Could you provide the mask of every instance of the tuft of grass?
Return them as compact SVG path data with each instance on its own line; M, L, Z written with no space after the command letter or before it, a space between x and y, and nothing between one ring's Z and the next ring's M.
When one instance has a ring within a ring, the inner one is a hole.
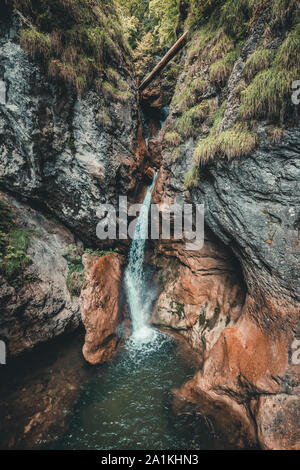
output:
M173 146L178 146L182 143L182 139L180 135L175 131L171 132L169 132L164 135L164 141L167 143L172 145Z
M280 47L276 55L275 62L275 66L283 68L291 69L297 66L299 67L300 47L300 23L298 23L290 32Z
M51 52L51 42L49 38L44 34L32 28L29 29L23 30L22 29L20 38L22 47L28 51L31 56L46 59L50 58Z
M272 25L276 27L278 25L285 26L299 7L298 0L273 0L271 9Z
M114 101L119 101L124 103L128 101L131 97L131 93L128 91L123 91L116 88L112 83L108 81L104 81L101 86L103 94L108 100L112 99Z
M209 76L211 81L220 84L224 84L227 80L232 70L232 65L224 60L225 59L220 59L218 60L212 64L209 70Z
M280 142L283 137L285 133L284 129L275 126L271 126L267 131L268 137L271 144L271 145L275 146L276 145Z
M100 123L105 126L108 127L112 126L112 121L110 117L109 108L107 107L102 107L99 112L97 116L98 118Z
M210 49L208 53L209 58L214 61L215 61L224 57L224 55L228 53L234 49L234 43L225 32L222 29L215 35L214 44Z
M241 99L240 116L244 119L264 118L265 117L272 119L281 119L287 105L290 101L291 88L292 82L299 77L299 71L295 68L290 70L282 69L274 66L257 74L250 85L245 90L241 92Z
M171 154L171 156L173 160L176 160L181 157L181 147L178 147L174 148Z
M178 119L176 123L175 128L179 133L182 137L189 137L197 135L198 127L203 120L209 115L210 109L209 103L206 101L204 101L199 104L193 107L187 111Z
M247 80L251 81L257 73L261 71L270 67L274 55L274 51L260 47L249 57L245 65L244 73Z
M173 101L173 105L177 106L179 111L184 112L195 105L199 100L201 96L206 90L210 84L206 80L199 78L191 79L189 78L185 84L183 90L179 93L174 95Z
M214 121L212 127L210 131L210 135L214 136L217 132L223 119L224 115L227 105L227 101L224 101L221 105L217 110L214 117Z
M194 160L199 165L205 165L211 161L215 160L217 158L225 158L228 160L248 154L255 149L258 143L258 138L256 134L249 131L245 125L237 122L233 127L215 136L211 135L204 139L200 140L194 152Z
M193 167L186 173L184 181L184 185L186 189L190 189L197 186L199 182L199 169L198 165L193 165Z

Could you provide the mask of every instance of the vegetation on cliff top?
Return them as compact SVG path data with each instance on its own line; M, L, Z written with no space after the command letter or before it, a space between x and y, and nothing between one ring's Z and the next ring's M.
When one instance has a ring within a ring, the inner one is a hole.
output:
M119 71L121 63L123 67L129 66L130 49L127 45L114 0L29 0L25 2L20 0L13 0L15 6L25 17L29 21L28 26L21 31L21 44L31 55L38 58L43 64L49 75L61 82L68 83L80 94L91 87L102 90L103 83L110 82L111 88L106 87L106 92L111 99L128 99L128 86L117 89L115 85L116 80L112 80L108 73L113 69L115 73L114 77L121 81Z
M267 119L267 124L277 131L270 134L270 141L277 142L283 135L282 127L295 118L291 98L291 83L300 77L300 41L299 14L296 1L282 1L264 2L260 0L189 0L189 14L184 27L193 31L182 68L182 75L177 87L172 103L177 119L173 127L169 128L164 140L172 146L183 144L186 138L199 139L195 146L194 165L186 175L185 186L190 187L199 183L199 168L217 159L231 159L249 154L258 146L259 140L256 130L256 119ZM240 62L239 68L242 72L239 83L234 85L235 111L231 114L229 127L222 124L227 107L232 105L227 102L228 92L227 81L238 58ZM241 51L254 25L264 17L264 27L256 49L245 59L241 57ZM199 120L194 110L203 110ZM169 149L173 156L175 150ZM172 143L169 136L173 136Z

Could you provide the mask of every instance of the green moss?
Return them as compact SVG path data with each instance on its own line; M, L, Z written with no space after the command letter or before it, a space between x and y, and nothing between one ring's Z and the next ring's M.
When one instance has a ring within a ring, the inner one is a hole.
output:
M67 249L62 253L67 262L68 266L68 270L66 283L69 291L72 296L80 296L81 290L83 286L85 278L85 270L82 261L82 253L76 245L72 244L67 247ZM100 250L86 249L84 253L99 257L118 252L118 249Z
M183 319L185 317L184 310L184 304L181 303L173 300L172 299L171 304L172 313L174 313L178 316L179 320Z

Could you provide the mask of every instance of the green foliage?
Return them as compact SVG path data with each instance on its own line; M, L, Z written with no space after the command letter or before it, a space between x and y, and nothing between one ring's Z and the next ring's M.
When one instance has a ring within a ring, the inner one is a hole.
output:
M69 291L72 296L80 296L81 290L83 286L85 278L85 270L82 261L82 251L80 251L76 245L72 244L67 247L67 249L62 253L67 262L68 266L68 271L66 284ZM117 248L113 249L107 250L97 250L87 249L83 252L98 257L100 257L119 252Z
M242 38L246 34L250 18L255 7L262 3L262 0L190 0L190 13L187 20L186 26L192 29L196 29L203 25L209 24L212 29L223 28L227 34L236 38Z
M142 77L152 69L155 63L155 54L157 51L157 47L155 39L152 32L147 32L142 38L138 44L134 52L135 66L136 72L139 77Z
M30 239L30 234L28 231L20 229L16 226L13 215L9 208L4 202L0 201L0 272L14 288L20 287L24 279L24 270L31 262L31 258L27 255Z
M300 54L300 21L290 32L280 47L276 55L275 62L275 66L283 68L291 69L297 66L300 70L299 60Z
M30 237L28 232L24 230L19 229L10 231L6 236L7 243L3 251L3 258L0 267L1 272L3 275L9 282L12 286L17 287L21 285L24 278L24 271L27 266L31 263L31 258L27 255L27 251L29 246Z
M175 95L172 102L173 105L177 106L179 111L184 112L195 105L207 88L208 88L209 84L207 81L201 78L189 78L185 84L181 92Z
M244 119L262 118L267 117L271 119L279 119L282 117L286 107L290 100L291 88L292 82L299 77L299 70L295 69L289 70L273 67L259 73L248 87L241 94L242 99L240 111L240 116Z
M154 20L157 24L155 28L155 32L158 36L160 45L164 47L170 47L176 40L176 30L179 22L180 14L179 10L180 6L180 0L164 0L163 2L160 0L149 0L149 11L152 16Z
M34 29L21 30L21 43L24 48L33 56L37 56L45 59L49 58L51 54L51 42L49 38L45 34L41 33Z
M241 92L241 102L240 115L243 119L264 118L268 118L272 120L283 120L289 112L291 106L290 102L291 86L293 81L298 79L300 75L300 64L299 60L300 52L300 23L297 23L292 29L278 50L272 63L268 62L269 67L258 73L250 84L245 90ZM257 51L258 58L262 51Z
M214 117L214 121L212 127L210 131L210 135L212 136L216 135L217 132L223 119L227 104L227 101L224 101L220 107L217 110Z

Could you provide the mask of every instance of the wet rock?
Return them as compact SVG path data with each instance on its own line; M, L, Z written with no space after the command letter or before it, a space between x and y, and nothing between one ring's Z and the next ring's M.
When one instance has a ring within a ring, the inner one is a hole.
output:
M125 259L120 255L116 254L110 254L99 258L88 255L83 255L83 260L86 270L86 279L84 288L82 289L80 302L81 304L82 320L86 330L85 343L83 349L83 354L86 360L92 364L97 364L108 361L113 355L120 341L120 335L119 328L123 320L120 307L121 301L121 285L122 267Z

